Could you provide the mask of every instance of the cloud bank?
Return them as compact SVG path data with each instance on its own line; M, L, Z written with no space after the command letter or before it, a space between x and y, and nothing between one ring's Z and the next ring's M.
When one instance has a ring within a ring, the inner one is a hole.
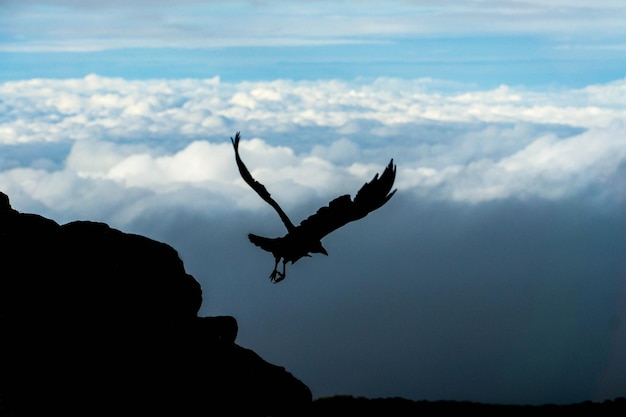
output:
M308 198L325 199L357 188L394 157L399 168L397 185L402 192L429 199L472 203L508 198L535 198L558 199L589 191L597 198L623 199L620 177L626 156L626 110L620 98L626 93L626 80L579 89L541 92L502 87L485 91L459 90L434 80L378 79L372 82L326 80L223 83L217 78L208 79L128 81L91 75L81 79L55 80L36 79L2 84L1 142L4 156L0 161L2 186L16 196L26 196L50 208L59 207L61 213L80 215L84 203L68 196L51 184L71 184L65 192L84 186L93 194L107 195L112 189L154 196L190 190L213 197L217 206L258 208L262 205L237 176L229 138L237 131L243 131L242 154L261 181L284 192L283 202L291 207Z
M233 314L240 322L239 342L287 369L308 384L316 396L340 394L526 403L598 400L626 395L626 295L624 282L626 259L625 171L626 163L626 79L577 89L532 90L503 85L487 91L431 79L322 80L225 83L218 78L133 81L92 75L77 79L39 79L0 83L0 187L18 211L38 213L62 222L80 219L103 221L124 231L144 234L175 246L189 271L201 282L205 296L202 314ZM324 242L331 256L307 258L287 267L288 279L276 286L267 281L274 260L245 239L248 232L277 237L285 231L277 215L240 180L229 138L242 131L241 155L257 179L263 183L296 223L339 194L353 193L393 158L398 167L396 195L384 208L328 237Z

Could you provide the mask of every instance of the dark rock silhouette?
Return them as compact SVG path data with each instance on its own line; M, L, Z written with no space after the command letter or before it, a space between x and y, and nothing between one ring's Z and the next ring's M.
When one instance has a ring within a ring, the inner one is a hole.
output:
M315 399L310 416L359 416L366 415L392 417L417 416L466 416L477 415L482 417L491 416L497 417L506 416L542 416L551 417L563 415L572 416L622 416L626 410L626 398L620 397L613 400L598 402L585 401L580 403L568 404L519 405L509 404L493 404L464 401L414 401L398 397L384 398L373 398L355 397L347 395L332 396Z
M11 207L7 196L0 192L0 251L2 260L0 277L0 416L133 414L141 416L150 414L183 416L202 415L303 415L312 403L311 391L282 367L268 363L252 351L236 344L237 321L231 316L197 317L203 296L200 285L186 270L176 251L168 245L144 237L115 230L103 223L78 221L62 225L39 215L20 213Z

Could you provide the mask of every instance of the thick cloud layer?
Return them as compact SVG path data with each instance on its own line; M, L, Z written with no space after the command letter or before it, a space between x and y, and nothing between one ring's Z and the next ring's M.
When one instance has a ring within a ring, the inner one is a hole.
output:
M0 189L9 195L15 209L47 215L60 222L82 219L105 221L113 227L163 240L177 248L189 271L202 283L205 299L202 314L233 314L240 322L239 343L284 366L310 386L316 396L339 394L528 403L598 400L626 395L626 294L625 290L626 242L625 186L626 132L625 80L578 89L539 91L504 86L488 91L432 80L378 79L374 81L289 81L225 83L217 79L127 81L91 75L81 79L19 81L0 84ZM296 223L339 194L353 193L393 158L398 167L396 196L381 210L328 236L324 242L330 257L316 256L287 266L288 279L275 286L266 279L273 265L272 256L247 242L247 232L275 236L285 233L278 216L239 177L229 139L237 131L242 131L241 155L257 179L263 182Z
M282 202L291 207L309 197L325 198L355 189L394 157L399 167L398 188L424 197L467 202L536 197L558 199L594 188L598 198L624 196L618 172L626 157L625 108L620 98L626 93L626 81L574 90L543 92L518 90L505 86L487 91L446 91L446 85L430 80L380 79L370 83L337 81L301 82L290 81L223 83L219 80L129 81L91 76L82 79L9 82L0 86L3 98L0 140L4 151L0 163L3 185L15 194L23 193L53 208L60 204L74 204L52 186L42 187L45 182L89 187L92 194L115 187L156 195L197 189L199 193L220 196L214 204L223 207L261 207L261 202L243 185L234 166L229 138L241 129L243 135L242 154L260 180L283 190ZM75 207L61 207L61 213L85 207L80 196Z

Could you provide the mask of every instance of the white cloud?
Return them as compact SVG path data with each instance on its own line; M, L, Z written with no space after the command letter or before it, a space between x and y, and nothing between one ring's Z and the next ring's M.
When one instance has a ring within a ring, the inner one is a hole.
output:
M437 199L476 202L495 199L536 197L556 199L582 192L589 187L621 187L614 179L626 159L626 108L615 93L626 89L626 80L574 90L532 91L503 86L492 90L451 92L438 90L436 81L380 79L370 83L359 81L289 81L225 83L218 79L129 81L92 75L81 79L8 82L0 85L5 111L0 117L1 146L30 148L19 161L0 165L10 167L0 174L0 187L53 208L75 205L74 212L85 202L76 196L76 186L89 188L89 194L109 205L105 190L115 189L118 194L153 195L194 191L217 198L216 206L259 208L264 203L238 178L229 137L242 130L241 154L255 177L266 185L281 203L291 207L313 198L325 200L339 194L354 193L393 157L398 165L397 186L403 191ZM54 167L38 149L49 142L68 146L62 169L42 170L42 166Z
M626 13L623 3L608 1L568 3L516 1L478 1L420 2L416 4L404 1L374 2L345 2L341 3L288 1L262 2L208 2L186 1L173 5L169 2L128 1L102 5L92 1L23 2L2 2L4 20L0 21L6 39L0 46L4 51L84 51L136 47L177 47L186 48L264 45L304 45L337 43L378 42L398 37L440 34L528 33L590 35L601 33L611 36L624 35L623 21Z
M504 86L492 90L447 94L426 91L428 84L425 80L392 82L382 79L370 84L336 81L300 82L286 81L231 84L220 82L217 78L205 80L171 80L127 81L91 75L79 80L35 80L3 83L0 88L5 108L0 127L5 134L0 139L0 143L79 140L86 138L131 139L146 138L145 134L186 138L209 134L216 129L223 132L229 119L252 124L257 132L271 132L302 126L341 128L350 133L350 124L358 120L365 120L387 126L415 123L420 121L513 123L517 122L561 124L582 127L605 127L617 120L626 120L626 112L619 98L619 91L626 89L626 81L622 80L606 85L591 86L584 89L548 92L516 91Z
M559 138L554 135L547 135L534 138L528 145L501 158L479 158L462 165L449 165L439 169L416 167L407 169L406 176L401 184L408 188L414 187L424 193L436 192L452 200L472 202L488 201L493 199L537 197L551 199L558 199L571 196L595 184L602 186L606 183L619 178L620 165L626 161L626 130L623 125L618 124L606 129L593 128L583 133L566 138ZM617 196L624 197L623 191L618 188L612 190Z

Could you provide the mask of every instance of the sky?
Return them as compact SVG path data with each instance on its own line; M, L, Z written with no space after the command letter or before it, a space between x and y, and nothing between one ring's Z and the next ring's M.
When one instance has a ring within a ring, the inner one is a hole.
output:
M44 215L62 224L75 220L102 221L122 231L141 234L172 245L203 289L202 316L233 315L239 322L238 344L283 367L307 384L316 398L333 395L534 404L598 401L626 396L626 31L626 3L606 0L392 1L156 1L0 0L0 188L18 211ZM384 207L324 238L330 256L315 255L287 266L287 279L275 285L268 280L274 257L248 242L247 232L276 238L286 232L279 216L240 179L230 139L241 130L241 156L257 180L263 183L296 224L338 195L353 194L393 159L397 167L396 194Z

